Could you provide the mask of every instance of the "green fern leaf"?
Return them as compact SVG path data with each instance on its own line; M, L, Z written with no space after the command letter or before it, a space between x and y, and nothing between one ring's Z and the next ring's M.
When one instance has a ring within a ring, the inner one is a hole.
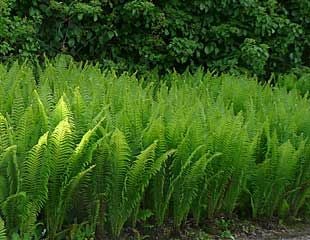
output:
M7 238L5 226L4 222L0 217L0 240L7 240Z
M5 117L0 113L0 154L7 148L11 145L12 140L11 139L9 131L8 123Z
M10 236L14 233L18 233L19 231L23 230L23 226L24 222L28 220L27 217L27 209L26 211L27 200L26 193L24 192L19 192L19 193L9 196L6 200L6 201L1 204L2 213L3 213L7 230L7 235Z
M59 215L58 209L60 201L61 201L59 192L60 192L65 182L66 176L66 171L69 165L69 160L71 155L73 151L73 135L71 127L68 118L60 122L55 129L51 135L48 141L48 155L50 163L50 172L48 186L48 198L46 204L47 225L50 232L53 232L52 228L56 225L57 215Z
M24 217L28 220L23 222L22 234L27 234L32 232L36 221L37 216L43 207L47 199L48 195L48 181L50 169L50 163L46 153L47 147L48 132L39 139L38 144L33 147L29 153L27 158L24 162L21 173L21 191L26 192L27 196L27 203L26 205L27 213Z

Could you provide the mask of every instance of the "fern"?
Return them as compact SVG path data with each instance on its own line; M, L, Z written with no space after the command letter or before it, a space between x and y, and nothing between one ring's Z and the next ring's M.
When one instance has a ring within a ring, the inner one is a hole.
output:
M26 157L28 151L36 144L38 139L40 135L35 131L36 127L34 122L34 113L32 107L27 107L23 115L19 121L17 127L17 129L14 135L19 154L20 154L19 163L21 166L23 162Z
M58 230L57 219L60 215L58 207L61 201L61 197L59 193L62 188L66 178L65 174L69 164L68 158L69 159L73 151L73 135L70 123L67 118L66 120L61 121L50 136L49 141L48 149L49 153L48 156L50 160L50 173L48 185L48 198L46 204L47 227L52 236L56 234L57 228Z
M88 113L86 109L86 104L84 100L82 95L80 93L79 88L76 88L74 91L73 104L72 106L73 116L75 120L76 127L77 137L82 137L83 133L84 133L84 129L86 129L89 122L91 122L91 117L93 117L89 114L86 113Z
M0 217L0 240L7 240L6 230L5 227L4 222Z
M108 205L110 222L112 229L112 235L118 236L124 224L134 209L136 208L143 198L143 194L151 178L160 170L163 163L172 152L168 152L155 159L155 151L157 146L156 142L152 144L143 151L137 156L136 160L132 160L131 154L123 133L118 130L116 130L112 136L111 155L110 161L112 174L111 177L110 189Z
M59 206L58 207L58 213L57 220L55 228L59 230L60 230L64 220L65 215L67 212L68 208L72 202L72 198L74 193L80 185L84 179L85 178L90 178L90 174L95 166L93 165L82 171L72 178L71 178L69 182L63 186L60 193L60 197L61 201Z
M32 231L35 223L37 216L43 207L47 199L48 195L48 181L50 170L50 164L49 160L46 156L48 132L39 139L38 144L33 147L29 153L27 158L23 165L21 176L21 191L27 193L27 200L26 209L27 213L24 217L23 227L22 229L25 234Z
M61 97L56 105L56 106L53 113L52 114L50 124L50 128L52 129L56 127L60 121L61 121L67 118L71 120L72 118L72 113L69 106L66 101L66 97L65 95Z
M172 219L177 229L192 216L202 224L206 218L212 218L220 214L230 215L240 213L247 217L263 218L267 217L306 216L305 209L310 198L309 151L310 120L309 95L301 96L295 88L290 91L278 86L262 85L243 76L236 77L226 74L217 77L199 70L195 73L169 73L158 82L158 75L148 74L138 81L135 75L124 73L119 76L113 71L102 72L98 66L75 64L71 58L62 56L52 61L46 60L44 68L39 69L38 84L34 82L33 69L25 64L0 65L0 186L1 215L4 219L7 237L35 238L34 229L42 223L47 229L46 237L50 239L61 239L76 236L76 229L88 229L99 238L107 232L117 239L123 228L130 224L135 225L137 221L153 223L153 214L159 227Z
M5 117L0 113L0 154L7 148L11 145L12 140L11 139L9 130L8 123Z
M180 181L175 189L173 194L176 196L174 200L174 205L173 203L174 211L174 223L178 228L182 222L186 219L192 205L193 200L196 198L199 191L199 187L202 181L205 174L207 164L215 157L220 155L217 154L208 159L206 154L202 156L197 161L191 164L187 168L183 173ZM199 208L199 206L193 206L193 208Z
M69 165L67 170L67 176L70 178L76 175L91 163L92 158L92 154L96 147L92 142L92 138L95 136L96 132L104 120L105 119L100 119L102 120L98 122L95 127L87 131L83 136L81 140L74 150L69 160Z
M15 95L12 106L11 113L10 117L12 121L12 124L16 130L16 128L19 120L21 118L25 111L26 106L25 105L24 99L22 95L20 87L18 87L15 92Z
M263 215L266 215L270 217L277 213L281 207L283 201L286 201L285 192L289 190L289 186L294 178L294 170L296 167L297 162L297 158L296 151L290 143L290 142L283 143L280 147L277 143L277 138L275 134L274 134L269 140L268 146L268 151L266 154L266 160L259 167L253 180L252 179L254 187L252 198L253 216L255 217Z
M124 221L120 219L122 215L121 208L124 201L125 196L123 195L124 189L124 183L126 178L126 174L129 168L130 164L130 149L126 141L124 134L120 131L116 130L113 134L111 138L111 153L108 159L109 163L111 167L111 175L109 191L109 203L108 207L110 226L111 224L112 234L115 236L119 235L121 229Z
M27 203L27 197L25 192L20 192L16 194L10 195L6 200L6 201L1 204L1 209L5 219L5 222L7 231L7 235L10 237L13 233L17 233L21 231L23 231L23 225L25 221L29 220L31 219L27 219L27 211L26 207Z
M8 148L7 148L2 156L2 160L1 165L3 164L6 168L6 174L2 173L3 174L7 176L8 184L9 189L5 189L7 190L9 194L14 194L18 192L19 191L20 183L19 184L20 178L20 172L19 167L17 161L16 151L17 149L16 145L14 145Z
M48 187L50 191L48 196L46 213L47 215L47 221L49 233L52 239L56 236L57 232L60 231L66 214L69 207L72 202L72 198L85 177L88 177L94 166L88 166L91 161L92 152L95 147L91 146L90 141L92 136L101 123L101 122L93 129L88 131L82 138L79 144L74 149L74 136L72 130L72 124L70 124L69 119L67 118L58 124L51 136L49 143L50 159L51 172Z
M293 216L297 216L300 210L307 200L309 199L310 195L310 148L309 143L302 142L299 147L295 153L295 160L296 162L294 168L294 176L292 177L290 187L287 193L287 200L290 207L290 212Z
M37 109L35 112L37 112L39 116L37 123L38 124L40 124L41 132L43 131L43 132L48 130L49 121L48 118L45 108L36 90L34 90L34 100L36 101Z

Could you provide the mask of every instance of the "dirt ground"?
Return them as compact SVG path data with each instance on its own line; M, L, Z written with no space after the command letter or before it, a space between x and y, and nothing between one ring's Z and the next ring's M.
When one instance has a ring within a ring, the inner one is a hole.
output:
M231 233L232 237L226 239L244 240L303 240L310 240L310 223L298 222L287 224L280 223L275 221L256 222L244 221L239 221L237 220L231 224L230 229L231 227ZM213 239L225 239L217 236Z
M155 240L220 240L224 239L239 240L310 240L310 222L297 222L286 224L280 222L276 220L268 220L259 222L244 220L237 220L239 219L229 220L221 218L215 220L212 222L206 222L198 226L191 222L186 223L178 230L174 229L169 223L162 228L157 228L153 226L139 226L135 229L128 229L127 234L120 239L127 239L132 240L136 239Z
M271 222L272 223L265 222L267 223L243 222L235 222L237 229L232 224L231 237L226 239L244 240L304 240L310 240L310 223L302 223L286 224L282 224ZM214 239L225 239L219 236L215 236Z
M276 227L273 229L265 229L261 228L251 234L246 235L248 236L243 236L239 238L236 235L236 239L247 239L251 240L262 239L270 240L274 239L285 240L310 240L310 224L309 224L302 223L290 226L286 226Z

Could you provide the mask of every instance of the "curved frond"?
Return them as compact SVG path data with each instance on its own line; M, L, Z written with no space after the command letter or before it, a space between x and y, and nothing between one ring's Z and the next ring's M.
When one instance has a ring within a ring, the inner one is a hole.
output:
M46 156L48 133L45 133L39 140L37 144L31 149L25 162L24 162L21 174L21 191L27 192L27 197L29 200L29 207L34 215L38 214L45 202L48 196L48 187L47 189L49 175L50 171L50 164L49 160Z
M48 140L48 155L50 167L50 170L48 186L48 197L46 205L47 223L49 227L54 224L58 214L58 210L59 204L61 200L60 192L65 182L66 174L67 169L69 165L69 160L74 148L73 135L72 131L71 126L68 119L63 119L57 126L50 136Z
M0 113L0 154L7 148L11 145L11 136L10 138L8 123L5 117Z
M16 233L22 230L24 221L27 221L27 213L26 208L27 200L26 193L24 192L19 192L19 193L9 196L6 200L6 201L1 204L1 209L4 216L4 218L7 230L7 235L11 237L11 234L15 232Z
M50 124L51 124L50 128L53 128L57 126L59 122L67 118L71 120L72 118L72 113L69 106L66 101L66 97L64 94L59 100L52 114Z
M0 217L0 240L7 240L6 230L4 222Z
M74 150L70 158L69 163L67 174L69 178L69 179L85 169L91 162L93 152L97 146L92 142L93 138L96 134L97 129L99 128L104 120L103 118L102 120L97 123L95 127L87 131L83 136L81 140Z

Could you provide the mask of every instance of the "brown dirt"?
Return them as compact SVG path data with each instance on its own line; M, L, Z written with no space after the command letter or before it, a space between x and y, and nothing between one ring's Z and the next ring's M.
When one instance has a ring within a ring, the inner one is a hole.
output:
M123 240L127 239L132 240L136 239L155 240L212 240L210 239L219 240L223 239L242 240L310 240L310 223L300 223L302 222L286 225L288 224L279 224L276 220L261 222L247 221L235 219L231 220L221 218L214 221L204 223L199 226L195 226L192 221L187 223L179 230L174 229L171 223L167 223L165 227L159 228L152 226L141 226L136 229L128 229L121 239Z

